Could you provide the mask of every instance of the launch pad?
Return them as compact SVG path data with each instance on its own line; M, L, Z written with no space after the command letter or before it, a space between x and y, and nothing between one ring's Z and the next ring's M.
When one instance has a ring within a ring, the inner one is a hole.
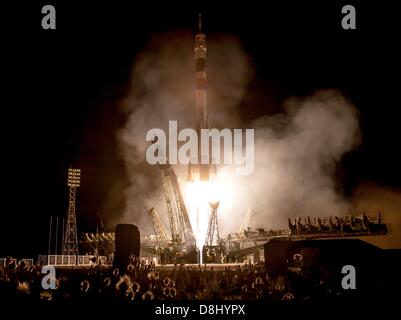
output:
M250 208L238 232L229 234L225 237L220 237L218 221L218 210L221 199L213 193L216 186L215 179L217 174L215 156L220 154L220 149L214 154L213 150L220 146L220 139L212 138L212 144L205 143L205 131L209 142L210 134L209 125L207 98L207 79L206 69L207 53L206 36L202 31L202 21L199 15L198 31L194 40L195 76L196 85L195 96L195 113L196 119L193 128L178 132L176 121L169 121L168 152L167 151L167 136L153 136L150 130L146 136L147 141L153 141L147 151L147 159L149 154L157 155L154 161L147 161L159 167L161 174L170 231L168 232L155 208L149 208L147 213L153 225L154 234L142 239L142 253L150 258L157 258L161 264L185 264L242 262L246 256L254 255L253 261L259 261L263 244L272 239L279 238L295 239L314 238L318 239L352 237L382 234L387 232L386 226L381 222L381 216L374 221L364 215L357 217L313 217L297 218L293 223L290 219L287 229L282 230L250 229L250 223L255 214L255 210ZM178 157L186 149L194 152L185 158L188 165L187 178L183 185L178 178L173 165L180 162ZM112 235L101 239L86 236L86 241L90 247L105 242L104 252L110 252ZM197 136L193 141L188 141L178 150L178 141L187 141L181 136L190 137ZM227 141L233 142L233 136L226 140L223 136L225 146ZM228 156L224 149L224 157ZM188 189L192 194L188 197ZM218 138L222 136L218 131ZM236 137L234 133L234 146ZM235 153L233 158L238 158ZM212 193L213 199L209 198Z

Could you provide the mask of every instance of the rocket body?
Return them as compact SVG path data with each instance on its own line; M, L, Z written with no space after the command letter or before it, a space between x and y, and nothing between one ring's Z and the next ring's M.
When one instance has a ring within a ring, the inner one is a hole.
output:
M197 130L203 129L207 129L208 125L207 104L207 93L206 70L206 36L202 33L198 33L195 37L195 48L196 74L196 98L195 96L196 104Z
M194 48L196 67L196 90L195 94L196 116L196 128L198 135L198 158L197 164L191 163L189 164L188 173L188 181L202 180L204 181L210 179L211 167L211 162L208 155L202 155L201 151L200 134L202 129L207 129L208 127L207 93L206 64L206 54L207 50L205 34L201 32L201 22L199 19L199 31L195 36L195 44ZM202 159L206 156L209 159Z

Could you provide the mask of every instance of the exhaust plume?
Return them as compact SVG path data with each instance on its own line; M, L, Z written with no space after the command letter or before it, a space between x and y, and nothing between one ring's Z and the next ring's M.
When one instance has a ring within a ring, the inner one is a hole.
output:
M346 152L352 149L359 141L358 114L350 102L339 92L331 90L315 92L311 97L290 99L285 104L283 114L262 117L251 122L242 121L238 106L242 99L253 72L250 61L236 38L224 35L208 36L208 58L207 67L208 77L209 123L211 128L255 128L255 172L249 176L234 176L230 167L219 168L223 183L218 216L221 233L236 232L241 224L249 207L256 208L255 225L271 228L286 228L288 217L344 215L351 208L338 189L333 177L336 164ZM159 167L146 164L145 153L148 144L145 140L146 131L153 128L160 128L168 132L168 120L178 120L178 130L195 125L195 71L192 36L184 32L175 32L155 36L142 53L137 56L134 65L130 92L122 104L127 116L127 122L117 135L122 156L125 162L129 185L125 192L126 203L125 210L118 222L122 221L136 224L145 232L153 233L150 219L146 215L146 210L154 206L167 226L167 213ZM187 168L176 166L177 173L184 181Z

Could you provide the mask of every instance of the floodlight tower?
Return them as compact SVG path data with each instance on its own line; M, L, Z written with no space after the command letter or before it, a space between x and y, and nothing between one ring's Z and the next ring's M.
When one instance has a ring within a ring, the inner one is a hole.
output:
M67 221L65 236L63 246L63 255L78 255L78 239L77 234L76 211L76 190L80 185L80 181L81 169L74 169L70 168L68 171L68 179L67 184L69 188L69 201Z

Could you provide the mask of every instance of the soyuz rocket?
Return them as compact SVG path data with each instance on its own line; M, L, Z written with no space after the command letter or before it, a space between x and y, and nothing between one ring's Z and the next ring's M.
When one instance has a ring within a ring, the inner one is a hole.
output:
M188 180L191 181L200 180L205 181L211 179L214 173L214 165L211 164L210 155L208 159L201 159L201 145L200 141L201 135L201 129L208 129L207 91L206 68L206 56L207 50L206 41L206 37L202 30L202 23L201 14L199 14L198 23L198 31L195 37L194 49L196 66L196 89L195 94L196 116L196 129L198 136L198 164L190 163L188 169ZM200 163L205 161L209 163L206 164Z

